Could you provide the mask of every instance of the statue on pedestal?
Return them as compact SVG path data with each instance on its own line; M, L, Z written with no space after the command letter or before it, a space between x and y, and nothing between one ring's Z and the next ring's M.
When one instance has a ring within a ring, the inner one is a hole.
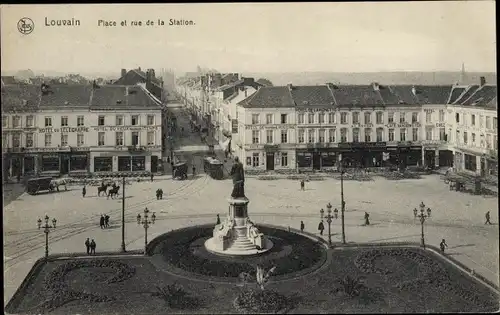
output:
M231 169L230 174L232 177L233 184L233 188L231 196L233 198L246 198L244 191L244 173L243 164L240 162L238 157L234 157L234 163Z

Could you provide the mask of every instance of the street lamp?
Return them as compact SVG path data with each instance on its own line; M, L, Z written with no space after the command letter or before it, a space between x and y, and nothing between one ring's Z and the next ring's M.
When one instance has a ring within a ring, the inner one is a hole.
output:
M329 204L327 206L327 213L328 213L326 217L328 225L328 240L330 248L332 244L331 237L331 225L333 217L331 214L332 212L331 208L333 207Z
M338 210L336 207L333 212L334 212L334 215L335 219L338 219Z
M138 224L143 224L145 231L145 242L144 255L147 255L147 243L148 245L147 236L147 229L149 228L150 224L154 224L154 223L156 219L155 213L152 214L151 221L148 220L148 215L149 211L147 207L144 209L144 213L142 223L140 219L141 217L139 213L137 217Z
M417 216L420 218L421 228L421 246L425 249L424 229L424 223L426 219L428 216L424 214L425 210L425 206L423 202L421 202L420 207L420 215Z
M45 238L45 257L47 260L48 256L48 235L50 231L51 228L56 228L56 225L57 221L54 217L52 220L52 225L53 226L49 225L49 218L47 214L44 219L45 223L42 227L42 221L40 218L37 220L38 228L39 229L43 227L44 228Z
M320 211L320 219L323 220L324 216L324 211L323 207Z
M345 236L345 221L344 217L345 209L344 192L343 187L343 177L345 173L343 166L342 160L342 156L340 154L339 159L341 170L341 216L342 236L342 243L344 244L346 243Z

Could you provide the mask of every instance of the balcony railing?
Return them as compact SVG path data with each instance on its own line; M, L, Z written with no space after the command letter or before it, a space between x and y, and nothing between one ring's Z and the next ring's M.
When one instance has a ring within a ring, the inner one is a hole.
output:
M133 146L128 146L128 151L131 152L141 152L145 151L145 147L143 146L135 145L131 145Z

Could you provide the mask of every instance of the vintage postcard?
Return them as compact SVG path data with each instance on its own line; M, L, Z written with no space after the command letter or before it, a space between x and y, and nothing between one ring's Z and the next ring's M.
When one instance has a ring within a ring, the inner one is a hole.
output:
M6 314L89 314L358 313L497 312L499 307L498 147L495 1L403 1L399 2L124 4L1 5L1 70L4 302Z

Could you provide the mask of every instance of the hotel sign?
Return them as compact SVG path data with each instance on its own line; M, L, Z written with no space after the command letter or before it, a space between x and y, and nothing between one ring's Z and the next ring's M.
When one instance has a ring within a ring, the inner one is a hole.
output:
M246 125L245 128L247 130L254 130L273 129L291 129L295 128L295 125L285 124L281 124L277 125Z
M89 132L89 128L87 127L65 127L57 128L48 127L44 128L41 128L37 131L40 133L57 133L59 132L70 133L77 132L75 133Z
M337 109L325 108L296 108L297 112L312 112L310 113L317 112L326 112L324 113L331 112L335 112L336 110Z
M356 142L354 143L339 143L338 146L340 148L371 148L386 147L386 142Z
M446 124L444 123L436 123L435 126L439 128L445 127Z
M55 152L70 152L70 147L48 147L46 148L25 148L24 152L29 153Z
M156 126L150 125L152 126L97 126L93 127L93 130L96 131L128 131L128 130L132 131L153 130L157 130L161 127L160 126Z

